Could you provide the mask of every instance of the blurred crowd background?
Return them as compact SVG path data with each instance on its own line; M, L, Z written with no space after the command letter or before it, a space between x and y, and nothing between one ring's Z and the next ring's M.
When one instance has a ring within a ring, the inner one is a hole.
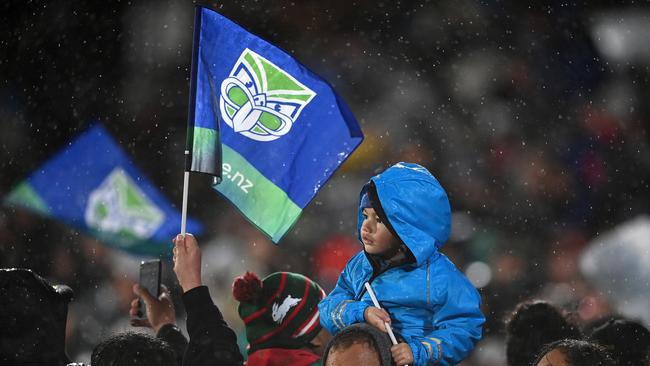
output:
M205 223L206 232L201 238L204 280L230 324L241 333L243 326L230 290L233 277L252 270L263 276L282 269L306 274L331 291L344 262L361 248L355 234L358 191L377 170L399 161L417 162L429 168L448 191L454 212L452 236L443 250L480 290L487 319L484 338L464 365L504 365L503 319L519 300L544 298L568 311L583 326L590 327L619 310L615 305L623 295L602 288L587 280L578 265L592 238L650 211L650 140L648 134L650 111L650 7L646 2L449 0L431 1L326 0L284 1L247 1L201 2L283 49L329 81L348 103L364 130L366 140L314 199L290 234L276 247L211 188L206 177L194 176L190 188L190 214ZM10 1L0 4L0 194L4 195L87 126L90 120L101 120L144 173L180 207L194 9L191 1L53 1ZM107 335L127 328L132 283L137 281L139 259L119 252L58 223L18 209L0 208L0 267L28 267L56 283L66 283L76 291L68 319L68 352L73 360L88 362L91 348ZM165 263L164 282L178 295L170 263ZM621 278L632 282L644 280L624 273Z

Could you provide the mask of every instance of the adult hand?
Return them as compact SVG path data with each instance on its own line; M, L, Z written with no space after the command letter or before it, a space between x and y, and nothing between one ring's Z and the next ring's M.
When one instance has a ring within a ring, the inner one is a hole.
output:
M138 284L134 284L133 291L145 304L147 319L131 319L131 325L137 327L150 327L157 333L160 328L166 324L176 324L176 318L174 306L167 289L163 287L163 291L159 298L156 298L150 294L146 288L142 287ZM131 302L130 315L136 317L140 311L137 298Z
M371 306L364 311L364 317L367 323L371 325L384 332L386 332L385 323L391 324L391 320L389 314L383 309Z
M201 252L197 242L193 235L188 233L184 236L179 234L173 240L175 245L173 250L174 256L174 267L173 269L184 292L186 292L194 288L202 285L201 278Z
M414 360L413 355L411 349L409 345L405 343L399 343L391 347L391 351L393 359L398 366L408 365L412 365Z

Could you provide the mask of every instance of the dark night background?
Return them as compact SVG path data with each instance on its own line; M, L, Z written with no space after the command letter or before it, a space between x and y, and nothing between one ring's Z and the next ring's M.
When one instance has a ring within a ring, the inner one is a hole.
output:
M585 326L618 310L614 300L580 273L579 262L591 239L629 220L648 214L650 167L649 121L650 7L647 2L543 1L529 5L516 1L257 1L201 2L280 47L332 83L354 112L367 137L363 144L309 206L291 233L276 248L199 176L192 177L189 212L206 224L206 233L199 239L204 251L204 278L231 325L242 330L230 291L231 279L249 269L265 275L279 269L306 273L330 290L343 263L360 248L355 234L358 191L375 170L398 161L415 161L429 168L448 191L454 212L454 231L444 251L481 291L488 321L484 339L464 365L503 365L501 318L520 300L533 297L544 298L570 311ZM4 195L94 120L101 121L155 185L180 207L194 9L191 1L6 1L0 7L0 193ZM129 285L137 279L137 258L128 257L58 223L9 207L0 208L0 267L30 267L54 282L69 284L77 293L69 314L68 351L73 360L88 362L90 349L105 335L128 328ZM166 267L166 281L172 286L174 274Z

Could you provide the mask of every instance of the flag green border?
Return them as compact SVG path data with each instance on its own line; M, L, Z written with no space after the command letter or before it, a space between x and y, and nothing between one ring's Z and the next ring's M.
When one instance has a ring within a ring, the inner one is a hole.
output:
M288 197L287 193L270 181L242 156L237 151L222 143L223 163L231 167L230 173L224 170L221 183L212 187L230 200L250 222L256 226L276 243L288 232L298 219L302 211L300 207ZM248 182L253 183L250 188Z

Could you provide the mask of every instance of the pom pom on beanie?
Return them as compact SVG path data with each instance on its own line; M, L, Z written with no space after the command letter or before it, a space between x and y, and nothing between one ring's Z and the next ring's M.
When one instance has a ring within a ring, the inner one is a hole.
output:
M233 296L237 301L245 303L256 303L262 296L262 282L258 275L253 272L247 272L242 276L236 277L232 285L233 289Z

